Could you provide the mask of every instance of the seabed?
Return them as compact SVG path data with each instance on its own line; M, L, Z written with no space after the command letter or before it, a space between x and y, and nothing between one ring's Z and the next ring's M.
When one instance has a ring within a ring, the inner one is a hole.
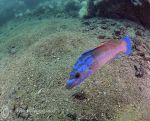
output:
M4 25L0 29L0 85L1 89L0 94L0 102L1 112L0 119L3 121L71 121L146 121L150 120L150 60L150 34L148 30L130 21L121 21L103 18L81 19L70 17L52 17L34 18L30 19L27 17L13 20ZM74 63L81 53L97 46L102 42L108 39L118 39L130 33L131 38L133 39L134 51L132 55L128 57L123 57L105 66L100 70L99 70L78 87L72 90L67 90L64 86ZM137 45L135 40L139 42Z

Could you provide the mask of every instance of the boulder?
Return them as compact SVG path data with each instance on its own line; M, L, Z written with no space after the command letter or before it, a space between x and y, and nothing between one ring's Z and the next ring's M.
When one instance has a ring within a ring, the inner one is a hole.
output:
M93 17L97 16L110 18L121 19L128 19L139 23L143 25L144 27L149 28L150 28L150 0L89 0L88 15L88 17Z

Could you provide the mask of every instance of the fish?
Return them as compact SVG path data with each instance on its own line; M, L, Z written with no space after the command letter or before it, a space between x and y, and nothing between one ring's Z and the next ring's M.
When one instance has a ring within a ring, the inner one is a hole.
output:
M110 63L119 58L123 55L130 56L132 52L132 41L130 37L128 36L126 36L121 39L113 40L112 39L105 42L97 47L93 49L91 49L87 51L80 55L80 56L77 60L73 67L71 73L70 71L70 76L65 85L66 89L68 89L69 90L78 86L86 79L96 72L99 68L100 69L106 64Z

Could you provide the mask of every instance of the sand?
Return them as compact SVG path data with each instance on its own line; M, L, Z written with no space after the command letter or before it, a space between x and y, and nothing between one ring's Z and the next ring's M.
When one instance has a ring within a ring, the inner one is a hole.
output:
M81 53L89 49L97 46L106 39L119 38L127 34L131 35L134 40L138 39L143 42L142 45L150 45L150 36L149 31L139 25L136 24L129 21L122 21L100 18L95 18L88 20L83 20L72 18L55 18L44 18L40 20L36 18L28 19L29 18L23 19L13 20L0 28L0 85L1 89L0 96L0 103L1 111L0 120L5 121L70 121L74 120L79 121L145 121L150 120L150 116L148 115L150 111L149 101L150 97L150 72L149 68L150 62L149 60L144 61L142 57L137 55L138 52L135 48L133 55L129 57L123 57L105 66L100 70L89 78L82 84L78 87L72 90L67 90L64 86L74 63ZM144 74L140 77L135 76L135 67L142 63L144 68ZM147 53L149 58L150 51L147 47L144 53Z

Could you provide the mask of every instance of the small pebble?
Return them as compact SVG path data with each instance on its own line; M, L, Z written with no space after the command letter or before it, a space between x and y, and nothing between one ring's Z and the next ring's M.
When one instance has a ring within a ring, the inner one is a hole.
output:
M77 118L77 117L76 113L68 113L66 116L73 120L76 120Z
M140 66L139 67L135 65L134 64L135 71L135 75L138 79L139 78L143 77L144 73L144 69Z
M101 26L101 28L105 30L106 28L107 30L107 26Z
M73 97L78 100L83 100L87 99L85 92L81 91L82 92L77 92L72 95L72 97Z
M139 90L142 91L142 87L139 87Z
M142 36L142 32L140 31L136 31L136 35L141 36Z
M17 107L15 104L12 110L15 114L17 116L15 117L21 118L27 120L30 116L29 112L27 111L28 107L27 105L24 105Z
M145 61L149 61L150 63L150 55L148 54L144 54L144 59Z
M17 52L17 48L15 46L11 46L8 50L10 54L15 54Z
M91 24L87 21L84 21L83 24L85 25L89 25Z
M100 39L104 39L106 37L104 35L100 35L96 38Z
M115 36L120 36L121 35L121 31L119 30L115 30L117 31L114 31Z

